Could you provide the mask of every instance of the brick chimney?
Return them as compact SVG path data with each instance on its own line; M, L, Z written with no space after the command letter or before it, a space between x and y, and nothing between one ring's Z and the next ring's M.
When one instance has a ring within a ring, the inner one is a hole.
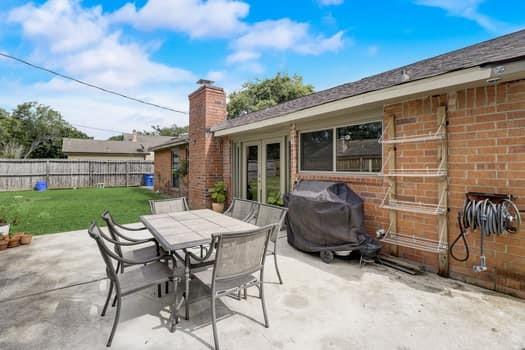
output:
M189 96L189 183L188 194L190 206L195 209L202 208L208 208L212 205L208 189L213 186L215 182L222 180L223 172L223 160L222 145L220 140L211 136L210 128L225 120L227 114L226 107L226 96L224 90L213 85L213 81L200 79L197 83L201 86Z

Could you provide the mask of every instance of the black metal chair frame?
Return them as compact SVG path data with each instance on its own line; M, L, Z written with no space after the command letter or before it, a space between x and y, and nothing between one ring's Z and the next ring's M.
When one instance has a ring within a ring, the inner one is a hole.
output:
M259 295L263 312L265 327L269 328L269 322L264 295L264 271L266 252L271 235L275 230L276 225L270 225L263 227L248 231L221 234L212 236L212 241L208 255L214 250L216 251L216 258L214 262L211 280L211 316L213 331L215 349L219 350L219 341L216 322L216 300L224 296L237 294L243 289L246 297L246 289L252 287L257 287L259 291ZM265 232L265 239L260 264L254 267L249 267L241 272L234 274L218 276L223 257L222 256L222 251L228 248L223 247L223 242L233 239L240 239L251 236L263 234ZM224 281L234 283L224 290L217 287L217 284ZM198 261L201 258L188 251L189 256ZM259 272L259 278L252 275ZM252 277L247 280L242 277ZM239 284L235 284L235 281L239 281Z
M111 332L106 346L110 348L119 320L122 301L122 297L139 291L154 285L160 285L160 283L169 282L173 283L174 287L173 289L174 301L172 305L172 310L169 322L170 331L174 333L176 324L178 323L176 295L177 291L177 284L180 280L180 277L176 276L175 272L151 283L127 290L122 290L121 287L120 279L128 273L133 273L134 269L124 274L119 274L113 265L113 260L122 266L123 263L128 266L139 265L145 265L156 262L160 263L163 259L172 261L174 270L176 267L176 261L170 254L161 255L142 261L135 261L123 258L117 254L104 243L108 242L116 246L131 246L136 244L136 242L122 242L106 236L96 223L92 223L88 230L89 235L95 240L106 266L106 273L110 283L107 296L102 311L101 316L105 316L113 290L115 287L116 299L116 312Z

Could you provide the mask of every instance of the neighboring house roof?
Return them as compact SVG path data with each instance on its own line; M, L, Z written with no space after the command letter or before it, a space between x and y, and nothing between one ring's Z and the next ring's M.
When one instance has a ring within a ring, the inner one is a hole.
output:
M123 141L135 141L144 145L146 149L152 147L168 142L174 137L172 136L158 136L146 135L142 135L138 133L135 134L131 133L123 133Z
M513 60L525 57L525 30L516 32L431 58L365 78L355 82L348 83L282 103L278 105L238 117L233 119L229 119L214 127L211 131L218 131L248 124L276 117L338 100L398 85L455 71L493 63Z
M188 144L189 142L189 138L188 134L182 134L181 136L177 137L171 137L169 141L149 148L149 151L154 151L166 149L174 147L179 145Z
M80 153L113 154L138 154L145 155L149 153L147 149L141 144L137 142L123 141L111 141L87 139L63 138L63 142L62 151L67 154L74 153Z

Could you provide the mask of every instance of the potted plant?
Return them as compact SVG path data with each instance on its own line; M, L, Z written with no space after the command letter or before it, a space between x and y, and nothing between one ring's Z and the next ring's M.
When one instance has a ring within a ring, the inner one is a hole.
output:
M13 226L19 224L22 213L20 204L16 201L8 201L10 202L3 203L0 207L0 222L3 222L6 226ZM27 244L31 243L32 235L20 232L13 234L10 231L10 227L7 230L8 236L2 236L2 241L8 241L7 246L9 248L15 247L20 245L23 240L23 244ZM5 243L1 243L0 245L6 244Z
M227 192L226 187L223 181L219 181L208 191L211 193L212 205L212 209L217 212L222 213L224 210L224 204L226 200L226 196Z
M9 201L4 203L0 205L0 236L4 237L9 235L11 225L16 224L19 218L19 211L18 204L13 201Z

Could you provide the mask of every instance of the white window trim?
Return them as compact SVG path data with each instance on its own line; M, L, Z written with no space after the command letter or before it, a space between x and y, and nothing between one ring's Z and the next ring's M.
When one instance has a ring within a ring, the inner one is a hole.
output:
M337 171L336 168L336 129L346 127L377 122L381 122L382 132L384 129L384 123L383 118L363 121L357 121L353 123L347 123L333 126L302 130L298 132L298 145L297 147L298 151L297 155L298 169L298 174L319 175L324 175L347 176L351 177L362 176L381 176L381 171L375 172ZM333 134L333 158L332 171L308 170L303 170L301 162L301 139L303 133L309 133L319 131L323 131L326 130L332 130ZM384 148L382 145L381 150L381 159L384 160Z

